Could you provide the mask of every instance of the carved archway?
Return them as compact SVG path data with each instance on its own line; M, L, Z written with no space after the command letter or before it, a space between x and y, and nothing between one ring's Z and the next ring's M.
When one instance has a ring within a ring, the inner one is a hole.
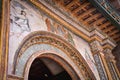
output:
M27 36L23 41L17 51L15 56L14 65L14 71L13 71L15 75L19 76L24 77L24 71L26 70L24 70L27 63L27 62L32 55L33 54L37 52L38 51L48 51L52 50L62 55L64 54L71 60L73 64L69 63L69 60L66 60L67 63L71 64L70 66L73 68L80 78L84 77L84 79L88 79L95 80L95 79L94 75L85 61L78 51L70 44L59 36L56 35L52 33L43 31L37 31L39 32L34 32ZM60 56L64 59L67 57L62 56L64 57Z
M67 60L63 60L62 56L60 57L61 56L57 54L59 53L55 53L54 51L46 51L42 52L44 51L40 52L42 51L34 53L31 57L27 62L26 66L24 67L26 67L24 73L24 79L27 80L28 80L28 76L30 67L33 61L37 58L49 58L54 61L58 63L59 65L60 63L60 67L61 66L67 71L70 76L71 76L72 80L80 80L80 76L79 78L75 71L70 65L70 64L65 61Z

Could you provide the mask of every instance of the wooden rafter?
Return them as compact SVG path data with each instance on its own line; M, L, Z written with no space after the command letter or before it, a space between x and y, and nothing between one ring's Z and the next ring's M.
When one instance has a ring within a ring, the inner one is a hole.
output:
M111 36L117 33L118 32L120 31L117 29L112 32L107 35L110 35Z
M119 37L120 39L120 35L118 34L115 35L111 37L114 39L115 39Z
M115 39L116 42L119 42L120 40L120 38Z
M119 34L120 36L120 33L118 33L119 31L120 30L116 29L116 27L112 25L110 21L109 21L98 11L97 10L94 6L92 6L90 2L87 0L83 1L85 2L81 2L78 0L69 0L67 5L64 5L64 0L54 0L58 2L57 3L61 5L62 7L63 8L79 21L84 25L86 26L95 25L105 33L109 36L113 38L111 39L117 40L115 41L120 41ZM63 4L60 4L61 3Z
M93 19L97 20L97 16L98 17L102 15L100 13L92 15L90 13L91 17L89 18L88 19L87 21L89 21Z
M106 28L104 27L108 27L106 26L111 24L108 20L106 23L102 24L103 25L99 28L101 29Z
M88 10L87 13L85 11L83 14L79 15L78 19L80 19L85 16L90 14L92 12L96 10L95 8L92 8Z
M108 28L103 29L103 30L105 33L110 32L112 32L110 31L116 27L113 26L111 26Z
M81 5L81 6L71 12L74 14L76 14L79 10L84 9L85 9L86 6L91 4L88 2Z
M77 2L75 1L77 0L74 0L67 5L65 7L68 9Z
M96 26L98 23L102 23L102 21L107 20L103 17L101 18L96 20L94 23Z

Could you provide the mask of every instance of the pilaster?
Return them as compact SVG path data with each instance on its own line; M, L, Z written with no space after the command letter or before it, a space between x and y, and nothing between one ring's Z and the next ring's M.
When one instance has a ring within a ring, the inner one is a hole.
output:
M95 61L99 74L101 80L108 80L108 76L107 75L108 72L106 70L108 69L104 66L107 66L103 64L105 64L104 55L102 52L102 47L99 41L95 40L90 43L90 44L93 55Z
M104 34L98 29L93 29L91 32L91 39L90 44L91 50L93 54L94 59L98 70L99 75L101 80L112 80L112 78L110 72L110 71L106 62L105 55L103 52L104 51L103 44L104 46L104 41L107 37L108 36Z
M113 48L117 45L111 41L110 38L108 38L104 40L103 43L103 52L105 56L105 60L111 75L112 79L115 80L119 80L120 78L118 70L116 66L116 63L115 58L112 53Z

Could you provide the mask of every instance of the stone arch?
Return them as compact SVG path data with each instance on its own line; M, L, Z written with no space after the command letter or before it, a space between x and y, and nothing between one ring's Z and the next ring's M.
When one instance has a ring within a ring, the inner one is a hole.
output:
M34 59L39 58L49 58L60 64L60 66L62 66L69 74L73 80L75 79L76 80L80 80L80 78L76 73L75 71L68 62L65 61L67 60L63 60L63 58L59 55L57 55L59 54L52 51L50 51L40 52L42 51L34 53L31 57L27 62L26 66L24 67L26 67L24 71L24 72L23 76L24 74L24 79L27 80L28 79L28 75L31 64L34 60ZM82 76L81 75L81 77L82 77Z
M76 67L78 70L75 71L79 71L80 71L81 75L85 78L83 79L88 79L95 80L94 74L92 72L84 59L80 54L73 46L63 39L61 37L49 32L43 31L36 31L38 32L34 32L28 35L23 41L16 52L14 60L14 70L13 72L14 74L22 77L23 75L23 74L25 67L23 67L20 71L20 68L19 67L24 65L22 64L26 65L27 61L33 53L37 52L38 51L44 51L45 49L45 51L49 50L47 51L51 50L56 51L58 53L66 54L69 58L75 65ZM36 45L40 46L36 48L35 47ZM33 52L29 50L35 50L37 51L33 51ZM70 65L73 67L74 65ZM77 73L79 76L79 72ZM50 49L51 46L52 49ZM35 48L33 49L30 48ZM49 47L48 46L49 44Z

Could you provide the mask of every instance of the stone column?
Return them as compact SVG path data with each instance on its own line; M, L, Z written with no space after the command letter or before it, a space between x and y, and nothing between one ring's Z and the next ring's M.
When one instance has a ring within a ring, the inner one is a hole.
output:
M100 80L112 80L112 78L107 64L105 58L105 54L103 53L104 49L103 46L104 42L103 42L106 38L107 36L97 29L93 29L91 32L91 39L90 44L91 50L93 54L94 59L96 64L96 68L97 67L100 78Z
M115 63L116 63L115 58L112 53L112 50L114 47L108 43L107 43L103 46L105 46L103 52L105 55L105 57L106 63L109 69L111 76L113 80L119 80L119 72L118 74L117 69ZM108 46L107 47L107 45L108 45Z
M99 41L95 40L90 43L90 44L93 55L95 61L98 71L99 75L101 80L108 80L106 69L104 65L104 54L102 52L102 47Z
M95 61L99 74L101 80L118 80L120 79L120 75L117 69L115 62L116 62L113 55L112 54L112 50L116 45L116 43L107 36L97 29L93 29L91 32L91 38L90 45L93 55Z

